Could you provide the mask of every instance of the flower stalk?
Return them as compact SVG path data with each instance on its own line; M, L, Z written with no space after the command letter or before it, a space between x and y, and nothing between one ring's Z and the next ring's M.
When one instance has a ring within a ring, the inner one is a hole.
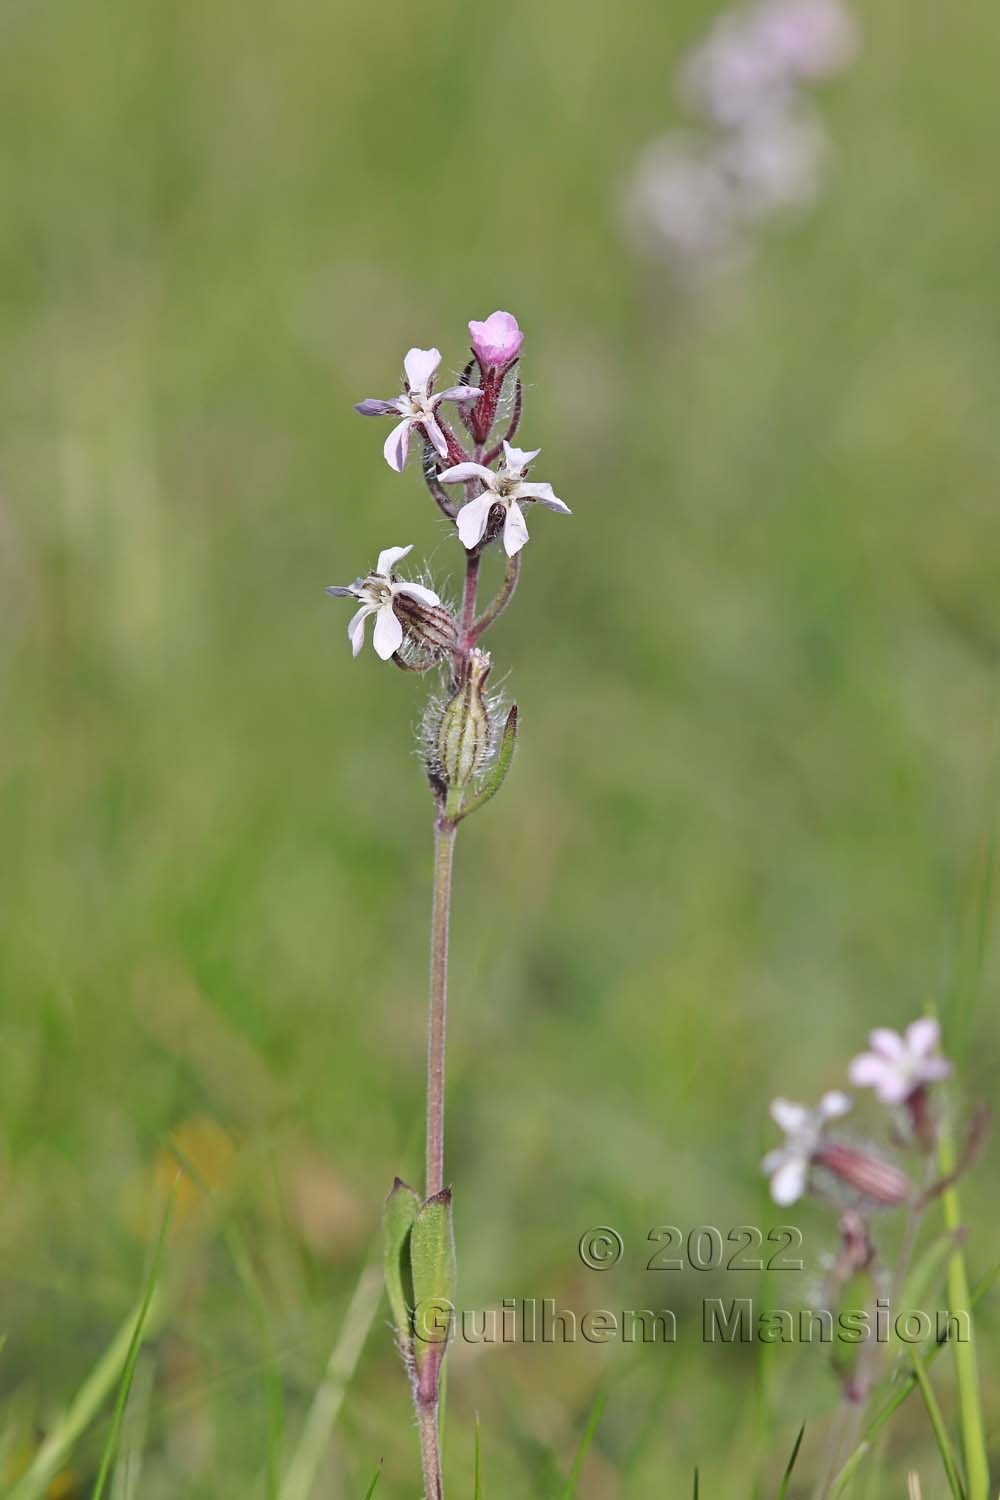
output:
M424 1198L397 1177L384 1209L385 1277L398 1345L410 1383L419 1433L425 1500L443 1500L440 1421L442 1376L454 1309L455 1267L451 1190L445 1179L445 1102L449 945L455 840L459 823L490 801L502 787L514 755L518 724L516 704L503 714L499 695L486 691L493 658L478 643L511 603L520 574L520 554L529 537L523 510L535 504L566 515L570 510L548 484L529 480L528 471L539 451L511 447L523 414L522 386L516 371L524 336L512 314L500 311L469 325L472 357L454 384L435 390L441 355L437 349L410 348L404 359L403 394L387 400L368 398L355 408L365 417L392 417L395 423L382 450L387 463L396 473L404 470L412 437L421 439L423 481L440 512L452 524L466 556L461 601L455 613L426 582L408 582L395 571L411 547L391 547L380 553L372 573L327 591L359 604L347 630L355 657L364 648L367 619L374 617L372 643L377 655L409 673L441 672L443 690L426 705L420 736L426 775L435 802L426 1070L426 1156ZM477 617L477 596L482 554L496 541L506 554L506 573L495 598ZM444 403L455 406L471 442L470 452L440 414ZM461 501L451 499L450 485L460 485Z

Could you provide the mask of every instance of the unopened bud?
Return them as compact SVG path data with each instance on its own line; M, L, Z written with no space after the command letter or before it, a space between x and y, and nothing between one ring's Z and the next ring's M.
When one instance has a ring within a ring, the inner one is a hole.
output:
M399 591L393 597L393 610L403 626L409 641L423 651L436 658L445 655L454 649L457 642L457 624L451 612L441 604L429 605L407 592Z
M442 712L436 744L437 768L446 786L451 789L462 790L485 764L491 747L492 729L489 709L483 688L491 669L491 659L488 653L475 649L469 655L460 685Z

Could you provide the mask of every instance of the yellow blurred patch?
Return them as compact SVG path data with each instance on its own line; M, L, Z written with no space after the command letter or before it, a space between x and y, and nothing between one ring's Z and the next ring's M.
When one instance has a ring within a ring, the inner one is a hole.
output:
M142 1239L151 1239L158 1233L167 1201L176 1182L177 1188L171 1227L172 1234L195 1226L205 1213L209 1193L225 1188L232 1179L236 1147L227 1132L210 1116L194 1116L175 1127L168 1136L176 1152L164 1146L152 1164L134 1177L124 1191L123 1215L132 1232Z

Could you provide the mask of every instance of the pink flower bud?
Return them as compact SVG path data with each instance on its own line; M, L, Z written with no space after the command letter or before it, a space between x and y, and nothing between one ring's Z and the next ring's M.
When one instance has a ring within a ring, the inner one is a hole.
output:
M520 351L524 336L515 317L506 311L494 311L485 321L472 320L468 324L473 351L483 368L504 369L516 359Z

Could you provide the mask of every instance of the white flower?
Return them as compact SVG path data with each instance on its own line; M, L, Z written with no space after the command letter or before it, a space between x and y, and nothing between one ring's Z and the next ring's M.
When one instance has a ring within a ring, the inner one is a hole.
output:
M506 510L503 535L504 547L509 557L515 555L529 539L527 527L520 506L520 502L538 502L557 512L571 514L569 507L557 497L549 484L524 482L524 471L541 450L521 450L503 441L504 459L501 467L494 471L479 463L464 462L443 471L437 476L442 482L453 483L479 478L485 483L487 489L462 507L455 519L459 536L465 547L471 550L481 542L486 531L492 506L500 503Z
M828 1120L842 1116L850 1110L851 1104L846 1095L835 1090L823 1095L814 1111L780 1097L771 1103L771 1115L777 1125L786 1133L785 1144L767 1154L761 1164L762 1170L771 1177L770 1189L773 1200L780 1205L787 1206L797 1201L805 1191L809 1166L819 1146Z
M361 607L354 615L348 625L348 634L355 658L361 651L365 637L365 622L372 613L376 616L373 637L374 650L382 660L389 660L402 644L404 635L403 627L394 610L394 600L399 593L409 595L426 605L433 607L441 604L438 595L430 589L418 584L399 580L392 571L394 564L413 550L411 546L393 547L380 552L373 573L349 586L330 586L325 591L338 597L352 597L362 601Z
M879 1100L886 1104L902 1103L923 1085L948 1077L952 1065L938 1054L940 1031L939 1023L931 1018L921 1018L910 1024L903 1035L887 1028L877 1028L869 1033L870 1051L857 1055L849 1065L849 1078L857 1087L873 1087Z
M432 394L433 379L441 360L440 351L435 348L427 350L412 347L405 356L404 363L406 389L400 397L389 400L367 398L355 406L356 411L365 416L401 415L403 419L392 429L384 445L384 455L389 466L400 473L406 463L411 429L421 425L427 437L442 458L448 458L448 445L434 412L443 401L469 402L478 399L482 393L481 388L464 385L453 386Z

